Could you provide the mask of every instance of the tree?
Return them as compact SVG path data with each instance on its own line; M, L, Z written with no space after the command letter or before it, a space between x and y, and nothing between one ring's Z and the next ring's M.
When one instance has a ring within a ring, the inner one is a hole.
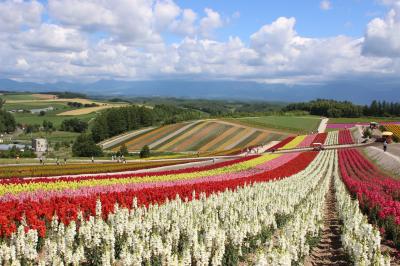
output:
M72 132L83 133L88 127L88 123L77 118L71 118L73 119L69 119L63 120L61 125L60 128L61 131L67 131Z
M120 150L119 151L120 155L127 156L129 155L129 152L125 144L124 144L120 146Z
M15 119L12 114L1 109L4 106L5 102L6 101L1 98L0 99L0 132L11 132L15 131L16 127L16 123Z
M50 121L44 120L42 124L44 131L48 133L53 131L55 129L53 123Z
M72 151L74 155L75 156L84 157L88 157L95 156L93 157L101 156L103 153L101 147L97 145L96 144L93 139L91 135L85 134L80 134L76 139L72 147Z
M91 130L93 138L95 142L99 142L109 137L108 124L107 125L106 115L104 114L100 114L95 120Z
M150 157L150 149L148 145L145 145L141 150L139 155L141 159L142 158L146 158Z

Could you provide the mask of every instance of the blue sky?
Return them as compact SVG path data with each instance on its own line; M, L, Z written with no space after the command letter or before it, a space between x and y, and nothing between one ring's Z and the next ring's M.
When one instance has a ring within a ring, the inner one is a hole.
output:
M182 7L194 9L197 13L202 13L205 5L211 7L222 14L227 18L236 12L240 12L240 17L231 21L225 28L218 30L218 37L222 39L226 38L231 35L240 37L244 39L255 31L262 25L270 23L280 16L291 17L295 17L297 21L296 29L300 35L311 37L328 37L342 34L357 37L361 37L364 33L366 24L370 21L372 17L382 15L387 11L387 7L380 4L376 1L358 0L335 0L331 1L331 9L323 11L320 7L320 1L316 0L297 1L291 0L270 1L272 0L249 1L209 0L204 1L188 0L181 0L176 2Z
M248 80L265 83L300 84L318 84L341 80L371 78L397 80L400 73L400 0L339 0L273 1L183 0L131 0L127 1L75 0L21 1L5 0L0 2L0 78L29 81L93 81L101 79L143 80L164 79L235 80Z

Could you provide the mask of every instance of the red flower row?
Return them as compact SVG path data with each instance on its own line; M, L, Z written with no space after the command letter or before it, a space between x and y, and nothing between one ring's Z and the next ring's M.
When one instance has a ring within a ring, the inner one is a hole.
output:
M317 135L313 142L316 143L320 143L324 144L327 137L327 133L321 133L317 134Z
M340 171L343 180L351 194L357 197L361 208L371 216L377 212L377 217L372 217L372 220L378 219L382 220L393 217L396 224L400 226L400 202L398 201L400 193L400 182L389 177L380 172L376 167L367 160L355 149L351 149L347 150L341 150L339 153L339 161Z
M352 144L354 143L350 130L346 130L348 129L344 130L341 130L340 129L338 138L339 144Z
M316 156L317 152L307 152L301 154L291 161L273 170L254 174L253 176L222 181L195 183L190 185L179 185L164 187L147 188L138 190L127 190L123 192L104 193L100 193L96 195L76 197L54 197L47 200L35 201L27 200L22 203L18 201L13 201L3 202L0 206L0 237L5 236L10 236L15 230L20 223L23 216L25 216L29 227L37 229L43 238L46 232L46 226L51 220L55 213L61 221L67 225L73 220L77 220L78 212L81 210L85 218L95 214L96 201L100 199L102 206L102 215L105 220L109 213L113 212L116 203L123 207L130 208L135 197L139 206L147 206L150 204L161 204L167 200L174 200L178 194L183 199L191 200L193 191L195 191L197 196L201 193L205 193L207 196L213 193L223 192L227 189L234 190L239 187L258 182L265 182L270 180L283 178L297 173L307 167Z

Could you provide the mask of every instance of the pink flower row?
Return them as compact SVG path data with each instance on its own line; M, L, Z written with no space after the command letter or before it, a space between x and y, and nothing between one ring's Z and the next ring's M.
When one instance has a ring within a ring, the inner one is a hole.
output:
M297 157L301 153L289 153L291 154L286 154L266 162L248 170L234 173L222 174L198 178L173 181L168 181L144 183L122 184L117 184L105 186L101 186L85 187L77 189L70 189L59 191L43 191L39 190L32 192L25 192L17 194L7 194L1 197L0 198L0 202L14 201L18 201L22 202L26 200L37 201L58 197L66 196L71 197L90 196L90 195L108 192L122 192L128 190L138 190L146 188L167 187L178 185L185 185L194 184L202 182L211 182L224 181L247 177L254 175L254 174L272 170L277 168L287 163Z

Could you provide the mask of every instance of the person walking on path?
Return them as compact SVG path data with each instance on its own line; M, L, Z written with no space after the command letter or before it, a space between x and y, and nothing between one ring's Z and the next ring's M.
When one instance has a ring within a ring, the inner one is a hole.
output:
M58 156L56 159L56 163L58 167L60 165L59 158Z
M43 164L43 159L41 155L39 158L40 165L41 164Z
M64 165L68 164L67 163L67 159L68 158L64 157Z
M386 139L383 144L383 149L385 153L387 150L387 146L388 144Z
M92 155L91 160L91 162L94 163L94 157Z

